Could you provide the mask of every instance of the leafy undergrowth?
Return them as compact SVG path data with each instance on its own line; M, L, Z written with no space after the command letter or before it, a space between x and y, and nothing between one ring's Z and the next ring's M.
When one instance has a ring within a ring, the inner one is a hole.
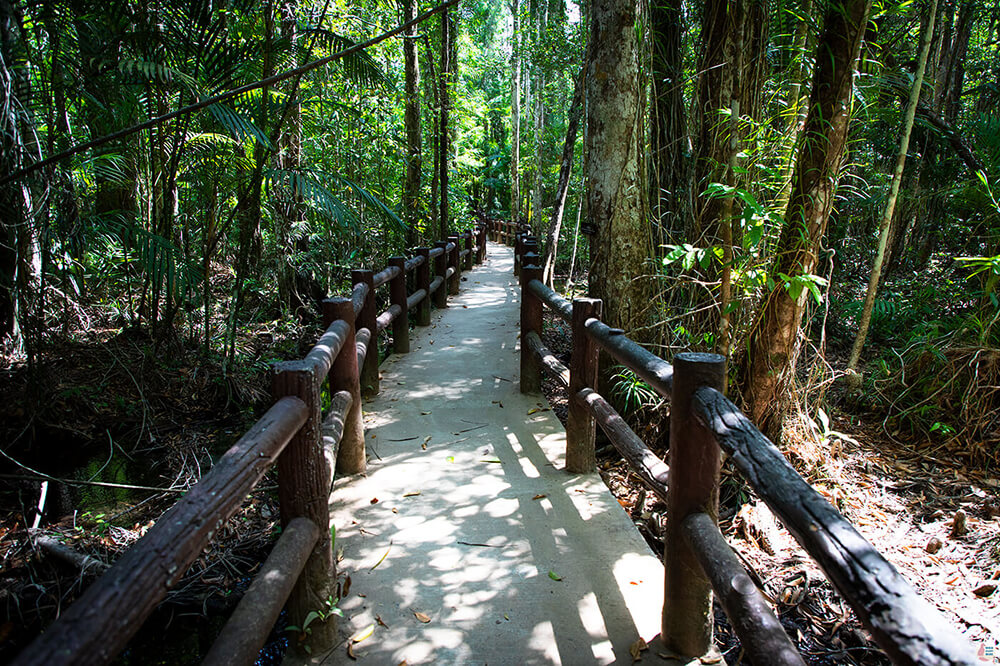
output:
M903 444L886 436L878 417L835 416L817 439L815 428L791 424L785 448L798 471L854 524L861 533L956 627L975 645L988 645L1000 634L1000 611L996 602L1000 580L1000 483L984 469L968 467L969 456L957 454L955 446ZM815 564L739 477L724 467L721 494L720 527L777 614L783 626L809 664L889 664L887 658ZM662 557L666 507L633 473L612 446L598 442L598 463L603 478L645 537L652 549ZM728 664L747 663L725 614L716 606L717 642ZM568 365L569 341L558 321L546 320L545 344ZM639 435L648 443L662 441L658 434L667 425L666 408L661 406L640 424ZM567 397L559 386L547 379L542 386L556 414L565 422ZM666 451L655 451L665 460Z
M153 524L245 432L268 402L268 366L274 360L299 357L311 342L306 331L294 325L272 323L250 328L238 342L238 362L224 373L220 359L179 343L158 348L143 332L94 328L72 339L54 340L33 368L7 363L0 377L0 394L7 416L0 426L0 438L4 443L0 471L0 663L8 662ZM198 663L274 542L278 517L274 478L268 475L170 593L146 626L119 658L118 663ZM56 552L60 543L74 556L67 559Z

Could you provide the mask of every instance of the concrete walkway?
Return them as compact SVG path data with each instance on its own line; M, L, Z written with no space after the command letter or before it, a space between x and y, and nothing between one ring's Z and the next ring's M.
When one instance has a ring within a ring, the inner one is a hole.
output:
M365 405L369 468L367 476L337 479L331 502L340 572L351 579L349 594L340 602L342 643L329 653L312 657L307 664L349 663L347 638L375 624L373 634L352 647L358 661L373 664L631 664L629 648L640 636L648 641L658 634L663 590L662 567L598 475L574 476L564 472L565 432L542 396L522 396L518 390L518 351L519 291L512 269L512 250L490 243L487 262L464 275L460 295L449 300L449 308L435 313L430 327L414 331L409 355L394 355L382 365L381 395ZM644 653L645 662L657 662L654 649Z

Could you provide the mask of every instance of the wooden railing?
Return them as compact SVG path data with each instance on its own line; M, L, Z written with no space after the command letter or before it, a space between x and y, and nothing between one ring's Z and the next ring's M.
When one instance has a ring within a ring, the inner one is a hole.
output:
M481 227L419 250L413 258L393 257L383 272L353 271L351 297L326 299L322 304L325 332L303 360L275 364L272 376L273 406L211 469L49 627L14 660L18 665L103 664L115 657L202 552L272 465L277 464L282 534L203 662L207 664L253 664L287 600L289 623L303 627L312 612L328 620L311 623L307 642L314 650L329 646L336 635L336 618L326 615L334 598L335 573L328 506L333 473L362 473L366 466L365 442L361 414L361 396L378 393L378 333L392 325L394 352L409 351L408 312L415 308L417 325L429 326L431 298L437 307L447 307L447 295L458 293L461 272L486 259L486 229ZM388 283L390 308L376 314L375 289ZM326 416L321 413L323 381L328 381L331 400ZM414 291L407 293L407 275L415 270Z
M802 659L761 594L718 529L718 493L722 452L819 566L895 664L974 664L975 658L970 645L931 604L924 600L883 556L787 462L784 456L722 392L723 357L712 354L678 353L672 365L600 321L601 301L583 298L568 302L542 283L535 239L523 235L518 241L521 288L521 392L538 392L543 371L569 391L566 467L569 472L586 473L595 470L594 436L596 423L643 480L667 505L664 563L665 589L661 636L666 647L681 656L694 659L710 652L713 638L712 593L713 589L751 661L760 664L803 664ZM668 465L654 454L597 390L598 355L601 350L633 371L671 404ZM571 366L567 368L541 342L544 306L570 325L572 338Z

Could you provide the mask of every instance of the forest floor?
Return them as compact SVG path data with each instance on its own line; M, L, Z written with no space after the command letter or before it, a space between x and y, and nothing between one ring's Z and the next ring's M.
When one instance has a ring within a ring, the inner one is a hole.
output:
M915 447L897 442L883 432L881 421L869 415L860 415L836 411L830 424L820 429L791 421L783 449L802 476L822 493L889 561L979 649L1000 640L1000 592L1000 483L988 469L973 468L958 450L943 445ZM720 502L720 527L754 579L775 607L781 622L809 664L886 664L890 663L822 573L768 509L736 474L724 466ZM662 557L665 505L647 489L611 445L598 443L598 464L602 476L654 550ZM644 409L642 423L629 423L646 443L665 441L661 434L668 426L668 406L662 402ZM724 614L716 603L717 640L728 664L747 663ZM559 320L546 311L544 342L568 366L570 349L568 332ZM547 378L542 388L556 413L565 424L568 398L560 386ZM655 452L666 460L665 450Z
M0 374L0 396L6 416L0 424L0 438L4 443L0 471L0 663L7 663L90 582L131 545L246 431L269 400L268 368L272 361L301 357L313 342L310 328L275 322L250 329L238 341L240 364L223 372L221 358L204 354L198 347L177 342L158 345L142 332L95 327L71 339L54 338L34 367L6 362ZM269 473L177 586L116 663L198 663L276 539L278 513L273 472Z
M9 661L91 580L142 534L254 420L255 409L267 403L267 368L271 361L301 356L311 343L306 328L274 324L253 328L240 341L242 365L223 374L219 359L180 345L158 347L144 335L94 328L85 337L54 344L33 370L8 364L0 374L0 396L7 414L0 431L9 458L0 462L0 664ZM915 447L894 442L873 418L844 411L832 414L832 422L816 437L816 428L792 428L785 448L796 467L954 624L984 646L1000 638L1000 616L996 588L1000 581L1000 484L988 470L972 465L957 452L942 446ZM782 622L810 664L882 664L888 662L815 565L746 486L726 470L722 488L721 527L762 589L774 602ZM117 663L148 663L153 653L163 663L197 663L274 541L277 516L273 477L266 477L161 607ZM655 551L662 554L663 505L643 487L610 446L598 444L601 474ZM659 441L668 413L662 403L645 409L643 422L632 424L646 442ZM723 613L717 609L718 639L728 663L741 663L739 645ZM546 344L568 363L568 337L555 320L546 323ZM547 384L546 393L557 414L564 420L566 397ZM54 553L52 540L87 558L69 562ZM37 512L44 475L52 476L40 518ZM280 659L283 640L278 632L271 643L274 659Z

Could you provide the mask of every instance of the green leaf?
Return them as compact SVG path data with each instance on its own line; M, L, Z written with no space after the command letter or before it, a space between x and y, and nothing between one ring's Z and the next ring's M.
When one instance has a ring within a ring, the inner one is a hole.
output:
M557 574L553 571L549 571L548 575L552 580L557 581L562 581L562 577Z

